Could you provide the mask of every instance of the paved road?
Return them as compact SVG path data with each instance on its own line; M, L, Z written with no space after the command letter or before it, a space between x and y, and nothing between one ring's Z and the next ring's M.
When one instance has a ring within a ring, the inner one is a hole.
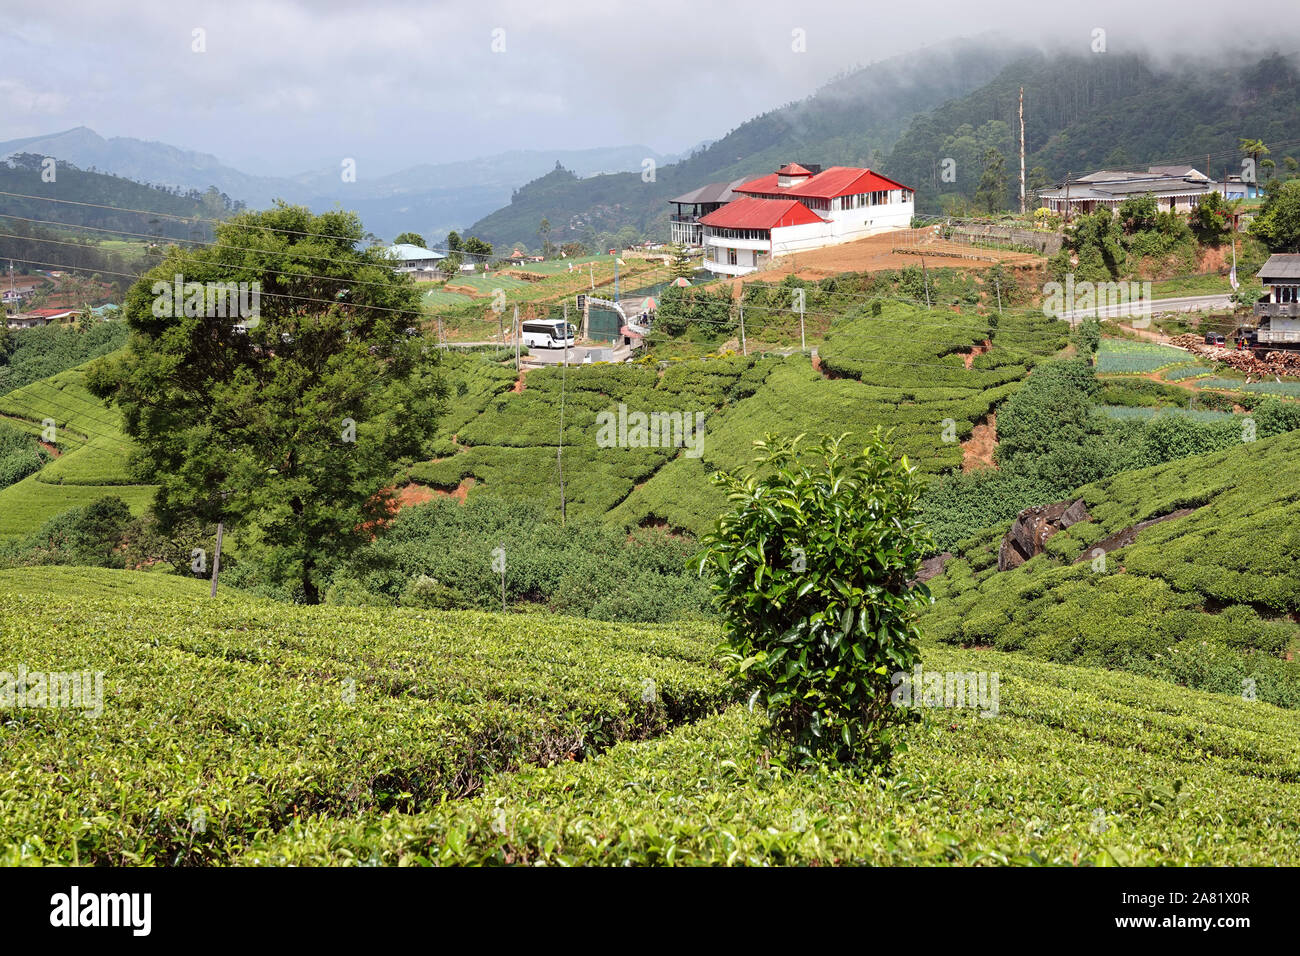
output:
M1172 297L1150 300L1150 310L1152 314L1162 313L1206 311L1230 308L1232 304L1229 294L1222 293L1209 295ZM1134 314L1134 303L1102 306L1096 309L1076 310L1062 313L1061 317L1072 324L1087 317L1110 318L1122 317Z

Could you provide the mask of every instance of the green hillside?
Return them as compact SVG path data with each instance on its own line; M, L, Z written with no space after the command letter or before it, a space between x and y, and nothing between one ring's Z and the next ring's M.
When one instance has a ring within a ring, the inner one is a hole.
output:
M923 622L927 633L941 642L1019 652L1050 661L1127 669L1238 697L1248 685L1260 700L1300 708L1300 664L1293 659L1300 646L1300 577L1295 570L1300 557L1300 502L1293 491L1300 479L1300 433L1294 431L1211 454L1192 457L1102 480L1077 491L1093 518L1050 536L1045 553L1012 570L997 572L997 554L1004 527L963 546L942 577L930 582L936 604ZM1191 512L1144 529L1128 546L1095 549L1117 532L1184 508Z
M668 199L708 183L762 175L791 160L829 165L877 165L914 116L980 87L1025 49L1014 44L981 40L940 44L912 54L893 57L835 79L809 97L749 120L683 161L656 168L654 182L644 182L640 172L580 178L560 168L518 189L509 205L474 223L465 231L502 247L517 244L539 247L538 225L544 216L552 224L551 242L583 241L593 249L605 249L621 229L666 239Z
M1012 63L988 84L916 118L891 149L883 171L917 188L918 211L938 212L944 195L973 199L983 171L984 151L994 147L1005 157L1008 182L1006 209L1018 202L1017 175L1019 89L1024 88L1027 171L1040 166L1048 182L1056 182L1100 169L1166 163L1189 163L1213 176L1240 172L1239 139L1244 136L1263 138L1268 144L1295 143L1300 117L1300 71L1295 58L1274 55L1225 67L1186 60L1174 68L1156 64L1150 57L1110 52L1105 55L1062 56L1041 54ZM955 180L944 182L939 164L948 157L955 161ZM1209 153L1213 169L1203 169Z
M752 443L768 432L852 432L863 436L878 425L893 429L893 447L931 475L961 467L963 441L975 424L1014 389L1032 365L1066 345L1066 326L1039 316L1003 317L994 325L978 314L939 313L900 303L884 304L877 313L862 303L842 306L820 350L821 372L814 370L807 356L738 356L670 363L662 371L651 365L597 366L530 371L521 392L512 392L498 370L489 380L483 358L448 369L455 396L460 374L469 378L450 415L442 458L410 468L409 478L448 491L473 478L469 495L525 499L559 514L560 390L565 385L564 450L566 509L569 517L606 518L630 526L663 523L698 534L710 525L726 506L722 496L706 479L711 471L736 467L752 458ZM601 448L597 416L620 405L641 412L697 412L704 415L704 434L696 457L679 448ZM987 339L992 347L972 358L972 350Z
M999 671L998 714L923 711L891 776L864 781L822 773L789 775L770 762L755 739L761 721L741 708L712 660L715 633L703 626L627 627L549 617L285 606L225 593L210 603L203 583L118 570L44 569L0 572L0 643L32 671L103 670L103 714L93 719L74 709L4 709L7 787L0 794L0 863L26 863L769 863L1094 863L1293 864L1300 860L1300 713L1139 677L926 643L923 666L944 671Z
M619 234L666 239L667 199L707 183L763 175L787 161L869 166L918 189L918 212L938 213L942 195L972 199L982 176L985 151L995 147L1007 161L1006 209L1016 203L1019 89L1025 87L1026 168L1044 183L1110 166L1181 162L1202 165L1212 153L1213 175L1240 171L1238 141L1245 135L1273 144L1296 142L1300 72L1294 58L1273 54L1224 66L1184 58L1173 68L1146 54L1035 52L1002 42L926 50L873 65L827 85L810 98L750 120L689 159L657 169L654 183L630 173L582 179L560 168L518 190L511 204L478 221L468 231L500 244L539 245L538 225L544 216L552 224L551 242L582 241L602 250ZM941 161L955 160L955 180L943 180Z
M71 508L86 505L106 495L118 495L138 515L152 502L154 486L136 483L127 472L132 442L122 433L114 410L107 409L84 388L84 366L68 370L0 396L0 421L31 435L33 443L43 432L47 418L54 421L58 454L38 472L0 490L0 540L17 537L36 531L45 521Z

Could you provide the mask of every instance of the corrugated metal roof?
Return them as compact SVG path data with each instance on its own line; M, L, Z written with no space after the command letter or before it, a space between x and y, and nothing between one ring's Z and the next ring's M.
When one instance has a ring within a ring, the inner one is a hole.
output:
M393 256L404 261L432 259L443 259L447 257L443 254L420 246L406 243L389 246L387 252Z
M809 178L798 184L785 187L778 185L778 174L773 173L745 183L735 189L737 193L779 194L810 198L831 198L868 192L904 188L911 188L868 169L834 166Z
M702 225L723 228L750 229L769 229L804 224L826 222L822 218L797 200L773 200L742 197L703 217L699 220Z
M745 181L741 179L728 182L711 183L670 200L671 203L692 204L723 203L728 202L735 198L734 189Z
M1261 282L1266 282L1280 280L1300 280L1300 254L1273 254L1259 270L1257 275Z

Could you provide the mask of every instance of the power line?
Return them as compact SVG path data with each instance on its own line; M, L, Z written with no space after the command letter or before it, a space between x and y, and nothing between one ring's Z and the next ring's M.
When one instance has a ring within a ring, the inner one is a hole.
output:
M235 219L225 219L197 216L188 216L96 203L17 193L0 190L0 196L39 201L45 201L170 219L189 224L204 222L234 228L327 239L334 241L359 241L335 234L286 229L265 225L239 222ZM463 249L452 250L448 247L435 248L427 247L432 251L440 251L485 259L502 258L494 253L470 253Z

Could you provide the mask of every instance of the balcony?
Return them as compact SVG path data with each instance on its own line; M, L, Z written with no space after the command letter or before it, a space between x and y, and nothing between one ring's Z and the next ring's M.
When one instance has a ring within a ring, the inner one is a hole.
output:
M707 270L718 274L730 276L738 276L757 271L757 267L751 264L745 265L734 265L714 260L706 257L702 263Z
M1259 317L1280 318L1300 318L1300 302L1280 303L1260 300L1256 303L1253 310L1255 315Z

